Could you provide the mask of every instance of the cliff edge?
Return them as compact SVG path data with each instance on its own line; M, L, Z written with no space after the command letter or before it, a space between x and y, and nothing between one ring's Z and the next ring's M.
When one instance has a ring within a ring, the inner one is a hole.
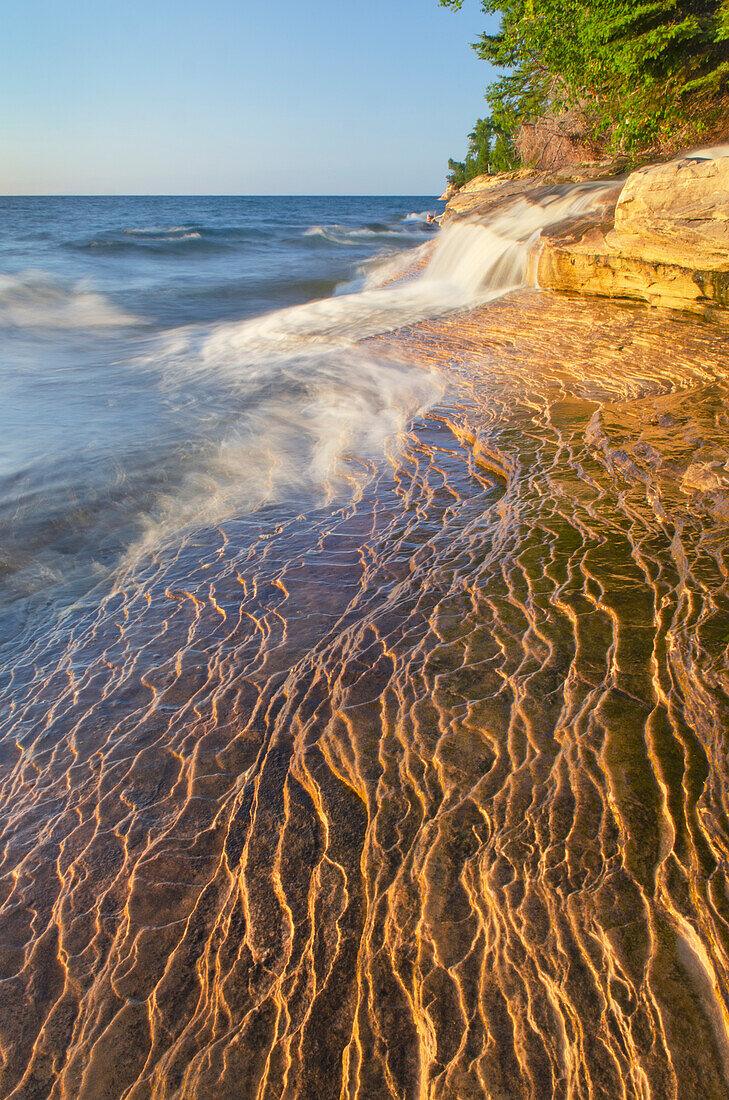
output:
M725 318L729 300L729 155L710 159L688 156L672 162L642 167L615 184L614 201L600 211L575 218L544 229L532 248L529 264L529 282L543 288L581 294L623 298ZM485 218L502 203L519 198L541 202L551 192L558 193L566 184L590 180L614 180L619 168L615 162L601 163L550 175L530 170L474 180L449 200L444 221L461 218Z

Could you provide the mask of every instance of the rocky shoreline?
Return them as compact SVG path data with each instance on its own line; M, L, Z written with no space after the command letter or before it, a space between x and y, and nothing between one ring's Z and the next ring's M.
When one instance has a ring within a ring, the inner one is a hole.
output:
M717 327L692 313L669 313L599 295L520 286L525 238L540 207L581 181L528 176L505 180L515 204L511 216L498 182L472 194L469 218L483 216L492 234L447 232L461 265L491 281L470 308L448 310L345 347L345 390L337 387L336 359L317 388L291 366L256 375L261 392L298 383L248 453L240 450L240 477L298 404L310 407L329 388L331 438L341 431L340 407L366 401L354 376L366 369L386 424L389 394L382 382L426 376L435 382L433 403L426 403L384 450L341 459L353 491L308 504L294 495L214 525L192 527L130 560L109 589L35 637L5 674L0 803L4 813L0 1097L26 1100L727 1100L729 1094L729 355ZM543 233L534 256L596 232L625 234L635 212L621 182L587 189L587 204L561 201L550 211L595 208ZM338 331L315 312L310 331L278 328L277 357L302 356L310 342ZM400 278L414 277L436 246L420 245ZM641 249L670 246L657 227ZM247 353L237 328L235 374ZM506 203L505 219L474 207ZM702 271L711 255L692 245Z
M625 161L604 161L548 174L530 169L489 177L478 177L449 197L443 221L486 219L497 207L522 200L543 205L575 184L605 182L604 202L593 210L568 219L543 230L529 252L529 283L548 290L645 302L652 306L686 310L719 320L727 320L729 301L729 155L710 159L690 155L668 163L647 165L623 177Z

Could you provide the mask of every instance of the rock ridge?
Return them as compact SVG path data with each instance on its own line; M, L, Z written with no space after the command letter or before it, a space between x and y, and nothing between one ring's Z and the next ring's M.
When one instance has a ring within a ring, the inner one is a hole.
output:
M729 155L709 159L687 156L668 163L647 165L616 181L614 199L601 208L544 229L529 256L528 281L544 289L633 300L659 307L684 310L726 320L729 306ZM444 220L488 217L498 205L520 197L537 201L550 193L560 193L568 184L589 180L614 180L620 169L615 160L549 174L526 170L497 177L478 177L450 199Z

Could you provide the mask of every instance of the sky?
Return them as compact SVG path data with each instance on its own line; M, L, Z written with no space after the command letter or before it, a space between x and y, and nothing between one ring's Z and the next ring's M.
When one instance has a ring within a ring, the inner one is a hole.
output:
M3 39L0 72L0 194L438 194L444 187L448 156L463 157L469 130L485 109L482 92L494 73L468 46L488 24L477 0L466 0L460 13L441 8L434 0L115 0L0 0Z

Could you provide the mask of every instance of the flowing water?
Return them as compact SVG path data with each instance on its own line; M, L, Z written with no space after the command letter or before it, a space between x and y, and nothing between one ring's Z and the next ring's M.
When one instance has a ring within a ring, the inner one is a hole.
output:
M729 519L728 361L723 326L612 303L573 301L522 288L527 245L540 227L605 199L592 185L514 205L485 224L450 224L435 239L421 218L428 199L208 200L5 200L0 298L5 384L0 482L3 623L0 677L0 1096L19 1098L453 1098L719 1098L729 1096L729 898L727 894L727 523Z

